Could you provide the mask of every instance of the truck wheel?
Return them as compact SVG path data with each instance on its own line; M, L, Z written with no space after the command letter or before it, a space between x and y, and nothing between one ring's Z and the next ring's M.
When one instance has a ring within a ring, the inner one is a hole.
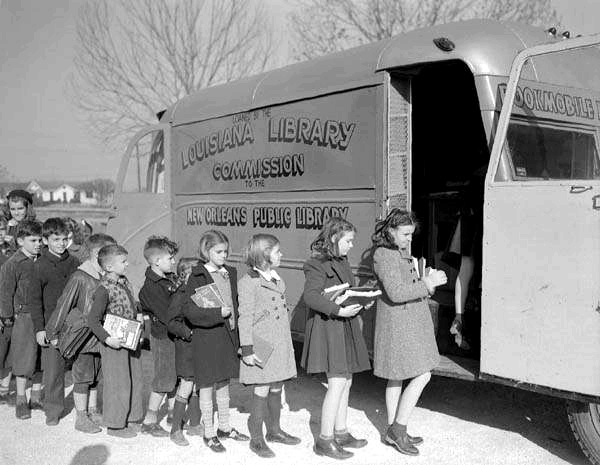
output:
M575 437L583 452L593 465L600 465L600 404L580 402L568 400L566 403L569 423Z

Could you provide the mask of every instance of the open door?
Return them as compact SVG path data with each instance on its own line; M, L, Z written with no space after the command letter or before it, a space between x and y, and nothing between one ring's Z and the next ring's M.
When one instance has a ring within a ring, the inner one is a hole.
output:
M170 135L170 126L166 124L156 124L138 132L129 145L121 163L118 175L114 202L115 216L108 223L107 232L129 251L129 262L128 275L136 291L140 288L144 278L144 271L147 265L142 254L144 242L151 235L171 235L172 222L171 213L170 178L170 168L168 151Z
M600 396L600 166L598 151L600 83L585 64L598 61L599 50L586 48L599 43L597 36L567 40L524 50L515 59L508 84L499 84L499 98L503 101L485 185L482 296L481 373L518 383L541 386L592 396Z

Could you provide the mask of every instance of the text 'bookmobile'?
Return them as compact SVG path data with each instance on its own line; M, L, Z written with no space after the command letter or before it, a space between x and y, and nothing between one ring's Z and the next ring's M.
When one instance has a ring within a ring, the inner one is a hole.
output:
M486 176L480 198L470 199L483 210L483 263L476 283L481 293L481 348L475 357L444 356L437 374L497 382L566 398L574 434L590 459L600 463L600 163L598 156L600 117L600 54L597 37L570 39L522 24L475 20L413 31L393 38L197 92L181 100L163 114L159 123L140 132L129 146L119 173L115 216L108 228L130 251L139 251L149 234L167 234L182 245L182 255L195 256L199 236L207 229L221 229L230 237L230 262L244 270L240 251L252 233L269 232L280 238L284 257L280 271L288 285L288 301L293 303L292 328L298 340L303 336L306 313L301 297L303 286L302 266L312 240L326 220L341 215L356 225L359 235L349 258L360 280L370 278L369 249L374 223L395 206L414 210L423 226L413 245L413 255L426 257L435 267L445 267L440 259L451 238L458 202L455 192L478 171ZM452 309L452 281L433 297L441 303L438 318ZM371 347L375 309L363 311L364 330ZM143 277L141 253L131 254L132 276ZM441 353L447 330L440 326L438 337Z

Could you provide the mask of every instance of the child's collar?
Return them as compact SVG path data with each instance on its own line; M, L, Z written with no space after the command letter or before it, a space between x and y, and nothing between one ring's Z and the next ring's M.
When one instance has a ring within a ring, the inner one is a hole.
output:
M227 271L224 266L218 267L217 267L213 264L209 262L207 262L203 264L207 271L209 271L211 273L217 272L222 273L227 273Z
M282 279L274 269L269 269L268 271L264 271L259 269L255 267L253 267L253 271L254 270L267 281L272 281L272 279L276 279L274 280L279 281Z

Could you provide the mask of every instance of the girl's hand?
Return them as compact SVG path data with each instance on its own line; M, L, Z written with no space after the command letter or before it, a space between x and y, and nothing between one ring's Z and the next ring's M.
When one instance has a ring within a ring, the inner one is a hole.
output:
M232 311L232 308L230 307L224 306L222 307L221 308L221 314L223 318L227 318L231 315Z
M10 226L15 226L19 223L13 218L12 218L8 221L7 225Z
M105 339L105 344L114 349L118 349L121 348L121 339L116 337L110 337L110 336Z
M423 281L426 285L428 289L430 294L434 293L436 287L443 285L447 283L447 277L444 271L440 270L432 269L430 273L422 278Z
M262 360L260 360L255 354L251 354L243 357L242 360L245 364L249 366L253 366L258 364L262 364Z
M354 316L359 313L362 308L362 305L358 304L352 304L354 305L344 306L346 307L341 307L338 313L338 316L346 318L350 318Z

